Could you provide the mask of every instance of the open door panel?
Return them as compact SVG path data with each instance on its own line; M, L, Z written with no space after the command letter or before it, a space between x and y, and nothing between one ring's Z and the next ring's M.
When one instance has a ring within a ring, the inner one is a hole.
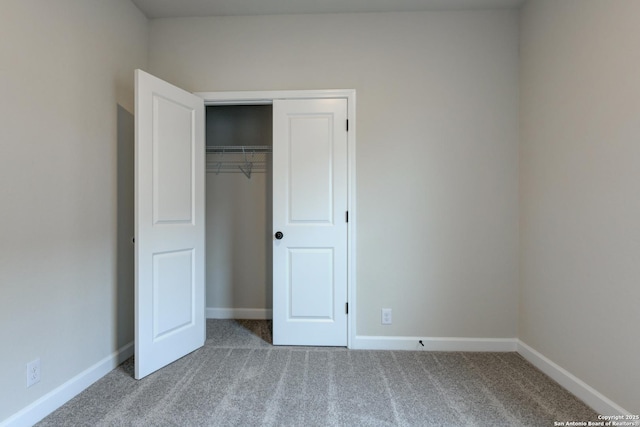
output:
M140 379L204 345L205 335L205 190L204 100L140 70L136 70L135 75L135 278L135 378Z

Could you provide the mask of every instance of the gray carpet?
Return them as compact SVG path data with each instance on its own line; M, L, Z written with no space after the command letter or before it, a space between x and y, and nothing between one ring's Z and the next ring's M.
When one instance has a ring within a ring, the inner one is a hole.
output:
M207 342L204 347L140 381L133 380L133 363L130 359L42 421L37 426L553 426L554 421L597 421L597 414L515 353L461 353L386 351L365 351L316 347L272 347L270 323L263 321L207 320Z

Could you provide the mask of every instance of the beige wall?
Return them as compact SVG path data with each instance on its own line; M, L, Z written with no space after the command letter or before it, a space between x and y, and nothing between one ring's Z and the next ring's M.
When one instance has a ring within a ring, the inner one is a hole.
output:
M518 96L517 11L441 12L204 18L155 20L151 22L149 62L151 73L191 91L352 88L357 90L358 127L357 182L357 274L358 278L357 333L363 335L457 337L513 337L517 336L518 248L518 131ZM380 308L394 309L394 325L380 326Z
M272 273L271 200L271 171L265 172L253 172L249 180L243 173L208 173L206 179L206 211L207 215L206 230L206 280L207 284L206 301L207 308L236 309L257 309L261 312L272 309Z
M64 0L3 0L0 14L0 201L0 344L0 421L25 407L133 340L132 305L132 273L122 275L118 284L117 225L132 227L132 211L117 217L118 139L132 144L131 113L133 109L133 69L146 66L148 30L146 18L127 0L94 1ZM26 389L26 363L41 358L41 383Z
M640 311L640 196L640 56L638 52L640 37L640 2L633 0L535 0L527 3L521 14L521 97L520 120L521 131L520 176L521 242L520 339L631 413L640 414L640 372L638 368Z

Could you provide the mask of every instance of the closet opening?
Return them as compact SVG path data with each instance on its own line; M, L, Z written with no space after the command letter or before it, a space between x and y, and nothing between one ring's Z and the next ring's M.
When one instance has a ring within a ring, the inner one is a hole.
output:
M208 318L229 319L272 319L273 274L272 211L272 181L273 110L271 104L254 105L206 105L206 276L206 305Z
M356 132L356 92L351 89L326 90L197 92L205 106L206 186L205 263L206 317L213 319L273 319L273 345L356 346L356 206L355 176Z
M205 318L273 319L273 345L358 346L355 325L356 312L355 259L356 227L355 184L355 90L262 91L190 93L140 70L135 71L136 104L135 185L135 378L139 380L205 344ZM261 120L246 111L267 111ZM207 132L205 107L209 107L210 126Z

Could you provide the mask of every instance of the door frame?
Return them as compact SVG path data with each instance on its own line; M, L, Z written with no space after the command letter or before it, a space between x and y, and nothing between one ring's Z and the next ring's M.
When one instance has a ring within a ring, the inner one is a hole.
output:
M194 94L204 99L205 106L224 105L265 105L272 104L275 99L346 99L348 123L347 142L348 147L347 154L347 202L348 216L347 239L347 284L348 306L347 335L347 347L351 348L355 344L357 308L356 301L356 220L357 216L356 208L356 89L329 89L327 90L290 90L268 91L229 91L195 92Z

